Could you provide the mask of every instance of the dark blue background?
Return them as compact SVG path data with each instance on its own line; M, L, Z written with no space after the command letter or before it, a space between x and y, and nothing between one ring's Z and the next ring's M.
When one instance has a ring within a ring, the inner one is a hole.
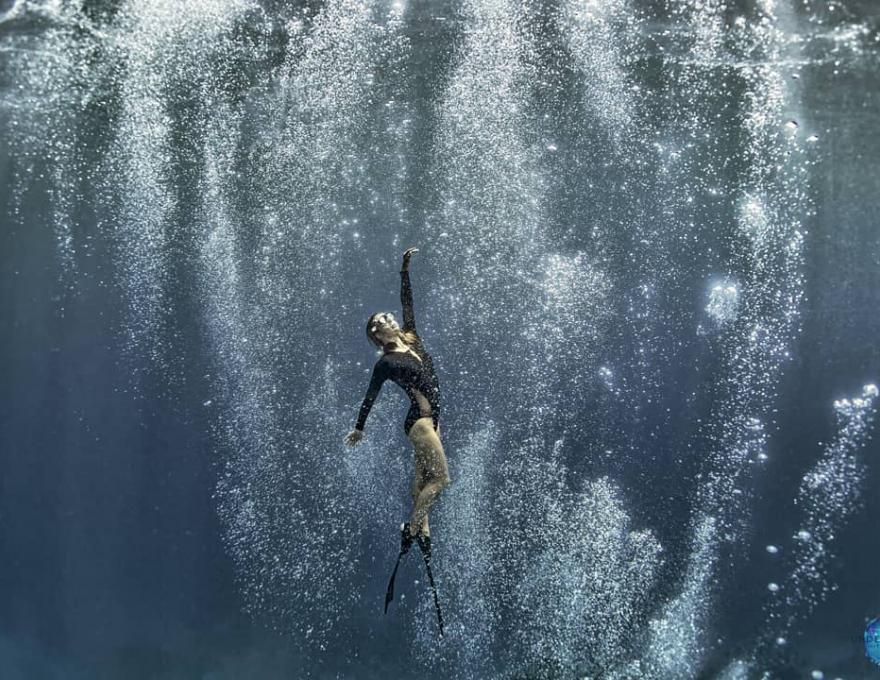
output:
M125 355L119 338L120 294L97 236L73 289L65 281L46 213L45 186L36 179L22 200L20 220L14 217L12 191L0 191L0 487L0 674L3 678L84 677L297 677L302 652L292 640L245 616L221 537L213 499L218 443L212 439L205 358L196 344L200 328L183 324L184 341L174 379L155 373L142 357ZM790 527L790 501L803 474L833 431L832 399L856 394L865 383L880 381L880 226L876 220L880 182L880 73L876 52L833 73L830 63L807 67L804 105L821 137L821 160L812 176L811 192L818 212L807 235L804 325L780 389L778 429L771 438L771 450L804 451L771 469L756 514L761 518L747 564L726 608L730 638L748 640L761 615L750 606L767 579L768 559L762 547ZM869 462L864 507L838 534L832 576L841 586L805 622L797 666L826 668L826 676L871 677L877 673L859 655L865 620L880 613L880 531L880 466L874 441L861 455ZM12 186L10 159L4 144L0 148L0 187ZM875 10L870 3L847 4L849 11L869 17ZM84 235L89 233L95 215L82 215ZM0 130L8 121L8 109L0 107ZM346 349L362 353L359 336ZM339 657L323 663L347 668ZM357 671L350 677L369 677L370 669Z

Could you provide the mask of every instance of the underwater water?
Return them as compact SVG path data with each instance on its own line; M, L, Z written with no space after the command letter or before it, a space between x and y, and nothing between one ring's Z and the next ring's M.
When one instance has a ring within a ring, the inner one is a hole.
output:
M871 678L880 673L863 654L864 625L880 613L880 451L872 439L880 379L880 231L875 217L880 176L880 7L870 0L326 0L0 0L0 319L0 678ZM434 358L443 395L442 435L453 481L431 513L434 567L447 630L442 640L417 552L404 558L388 615L381 608L409 498L412 452L401 426L408 402L390 382L374 405L361 446L345 447L377 355L363 334L372 312L398 309L399 257L409 245L419 330Z

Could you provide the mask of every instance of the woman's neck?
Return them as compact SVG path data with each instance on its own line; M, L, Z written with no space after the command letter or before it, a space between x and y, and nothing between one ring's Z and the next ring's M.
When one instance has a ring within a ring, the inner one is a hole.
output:
M383 348L385 352L409 353L420 362L422 361L421 357L410 346L398 339L398 340L387 343Z
M385 344L383 348L385 352L389 351L404 352L409 350L409 347L403 342L399 339L396 339Z

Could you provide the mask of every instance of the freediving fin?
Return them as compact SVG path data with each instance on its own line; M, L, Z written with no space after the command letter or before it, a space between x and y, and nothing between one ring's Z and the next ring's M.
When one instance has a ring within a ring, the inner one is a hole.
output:
M394 583L401 559L410 549L413 541L413 537L409 530L409 525L405 523L401 525L401 541L400 550L393 570L389 581L386 593L384 609L384 613L387 613L388 606L394 597Z
M444 634L443 618L436 587L431 567L431 541L430 536L422 536L420 533L417 537L417 541L423 557L429 582L433 597L437 615L440 637L442 638Z

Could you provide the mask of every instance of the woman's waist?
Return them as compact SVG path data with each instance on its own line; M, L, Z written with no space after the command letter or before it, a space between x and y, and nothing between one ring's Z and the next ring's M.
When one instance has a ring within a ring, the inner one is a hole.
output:
M425 416L440 412L441 405L438 391L423 392L419 390L408 390L407 393L410 399L411 404L410 409L410 418L415 414L419 414Z
M418 395L409 395L411 407L422 408L427 411L428 407L435 410L439 410L441 406L441 401L438 394L430 396L425 396L420 394Z

